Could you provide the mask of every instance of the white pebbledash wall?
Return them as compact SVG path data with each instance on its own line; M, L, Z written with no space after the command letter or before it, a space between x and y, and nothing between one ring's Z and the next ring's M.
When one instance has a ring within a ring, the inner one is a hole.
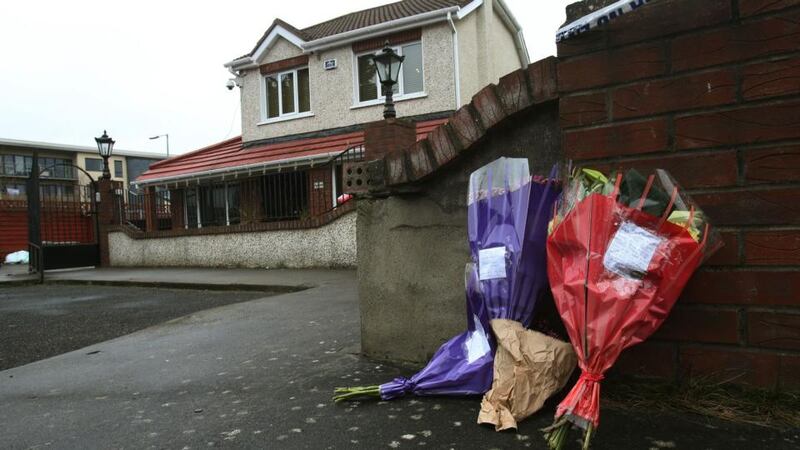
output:
M497 82L500 76L522 67L515 45L514 36L500 19L490 2L485 2L478 10L455 22L458 38L460 104L456 104L454 37L450 24L445 21L422 27L422 38L425 97L395 100L398 117L404 117L455 110L468 103L478 90L489 84ZM242 82L241 97L243 141L247 142L366 123L382 119L383 105L362 106L353 104L355 100L354 56L351 43L309 55L309 84L312 116L261 124L262 78L257 68L241 72ZM278 38L260 63L269 63L302 55L303 51L283 38ZM336 58L337 68L333 70L324 70L323 61Z
M351 44L314 54L309 57L309 81L312 116L277 122L261 124L261 78L258 68L243 72L241 95L243 141L250 141L329 129L374 121L382 119L383 105L362 106L354 105L354 56ZM425 97L397 101L396 108L399 117L446 111L455 109L455 98L452 51L452 39L448 24L443 23L422 28L424 87ZM302 55L302 50L280 37L266 55L263 64ZM322 63L329 59L337 59L337 69L325 70Z
M354 268L356 264L356 212L351 212L322 227L309 229L269 231L141 239L133 239L123 232L113 232L108 235L111 266L138 267L234 267L257 268Z

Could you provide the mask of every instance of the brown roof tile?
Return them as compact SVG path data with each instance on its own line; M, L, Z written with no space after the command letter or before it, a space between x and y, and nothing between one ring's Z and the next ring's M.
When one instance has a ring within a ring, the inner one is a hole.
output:
M275 19L273 23L267 30L250 53L241 57L252 56L276 25L280 25L304 40L309 41L331 36L386 22L455 6L465 7L472 0L402 0L396 2L343 15L315 25L300 30L279 19Z
M472 0L405 0L347 14L300 30L310 41L390 21L434 11L454 6L464 7Z

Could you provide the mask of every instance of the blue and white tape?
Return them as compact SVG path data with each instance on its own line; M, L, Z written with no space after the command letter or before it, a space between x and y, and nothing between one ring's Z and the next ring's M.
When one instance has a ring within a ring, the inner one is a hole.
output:
M587 32L597 27L605 25L610 22L655 0L621 0L600 9L566 25L557 31L556 42L560 42L570 38Z

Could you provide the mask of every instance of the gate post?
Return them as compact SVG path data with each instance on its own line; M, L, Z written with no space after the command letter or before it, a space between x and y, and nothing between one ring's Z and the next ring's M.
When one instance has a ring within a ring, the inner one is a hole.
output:
M98 241L101 267L110 267L110 262L109 242L108 235L111 227L117 222L115 212L115 195L116 189L122 189L122 182L102 178L96 182L97 190L99 194L99 202L97 205L97 211Z
M27 203L28 215L28 230L29 272L33 271L38 272L40 283L43 279L44 268L42 259L41 216L38 152L34 150L32 158L32 165L30 174L26 184Z

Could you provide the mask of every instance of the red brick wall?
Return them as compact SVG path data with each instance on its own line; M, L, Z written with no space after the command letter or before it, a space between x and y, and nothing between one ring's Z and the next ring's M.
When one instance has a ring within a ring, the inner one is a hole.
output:
M170 205L171 227L174 230L179 230L185 228L184 218L185 220L184 212L184 189L170 189Z
M324 213L333 207L332 186L332 175L330 166L326 165L322 167L308 170L309 215L313 217Z
M416 125L412 122L400 119L388 119L370 123L365 126L365 159L368 161L381 158L387 154L394 152L402 151L414 145L416 141Z
M563 152L582 165L604 168L668 169L692 195L721 231L726 245L693 278L669 319L651 340L626 352L617 367L624 372L670 378L690 376L726 379L767 387L800 388L800 0L662 0L645 6L606 27L560 44L558 73Z

